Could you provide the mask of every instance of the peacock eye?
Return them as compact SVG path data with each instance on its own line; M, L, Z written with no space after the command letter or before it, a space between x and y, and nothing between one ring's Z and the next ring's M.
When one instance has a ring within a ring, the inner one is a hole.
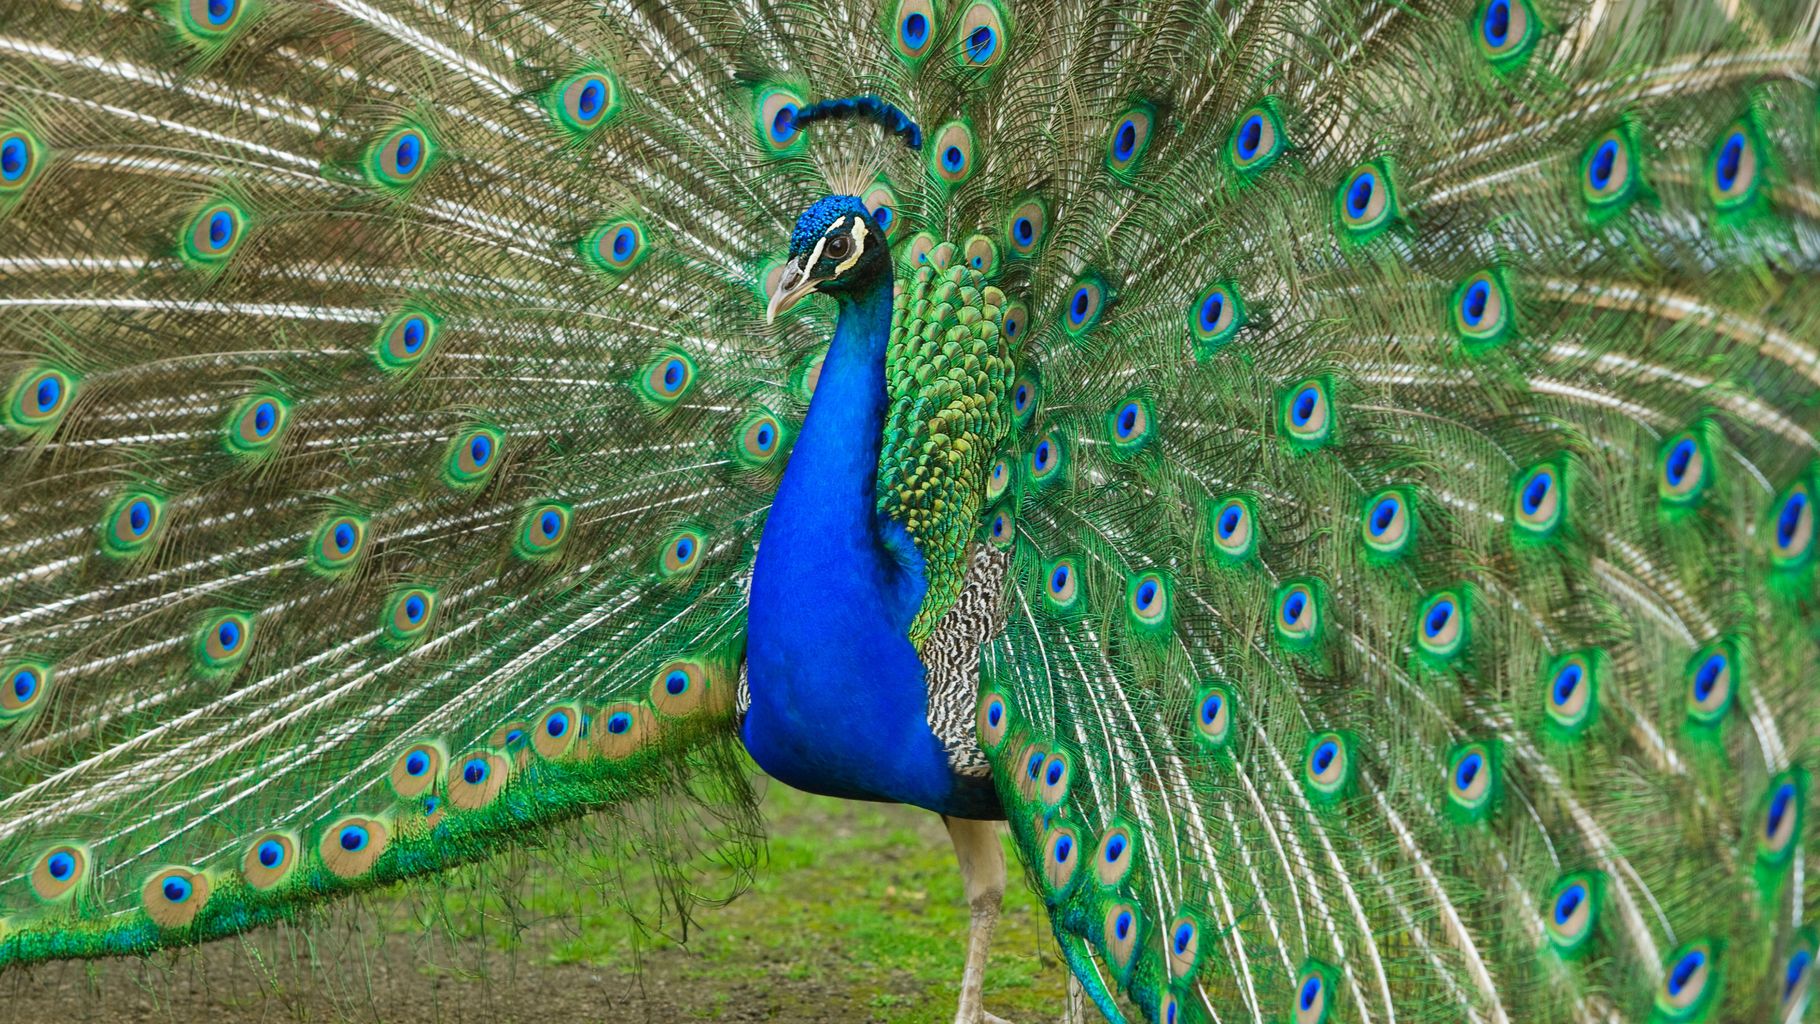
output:
M830 238L827 242L825 251L828 256L835 259L845 258L849 254L851 247L851 240L849 236L841 235Z

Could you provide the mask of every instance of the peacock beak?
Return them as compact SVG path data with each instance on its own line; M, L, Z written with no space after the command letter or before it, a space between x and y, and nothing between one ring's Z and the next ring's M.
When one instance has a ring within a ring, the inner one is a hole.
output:
M784 266L768 304L766 323L771 324L779 313L790 309L813 290L819 282L809 277L805 269L806 257L791 261Z

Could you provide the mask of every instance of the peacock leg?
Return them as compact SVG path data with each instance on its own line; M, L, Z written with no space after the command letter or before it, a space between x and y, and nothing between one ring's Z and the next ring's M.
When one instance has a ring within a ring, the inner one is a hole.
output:
M991 937L999 915L1007 878L1006 869L997 823L943 816L943 820L955 849L971 914L965 965L954 1024L1005 1024L1000 1018L985 1012L982 1005L982 988Z

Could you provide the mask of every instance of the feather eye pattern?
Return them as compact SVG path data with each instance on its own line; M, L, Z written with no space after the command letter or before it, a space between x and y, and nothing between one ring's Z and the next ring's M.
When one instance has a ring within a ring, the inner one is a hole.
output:
M766 324L795 216L842 181L885 234L900 295L941 274L956 293L917 374L888 358L887 396L964 395L888 421L878 444L933 439L967 497L950 524L909 487L942 554L1003 561L1004 617L975 651L983 687L959 698L1064 957L1096 1003L1167 1024L1212 1020L1787 1020L1809 1011L1815 930L1806 895L1814 594L1816 106L1809 6L1742 0L1711 13L1512 0L1245 6L810 1L793 7L633 2L613 18L561 3L505 20L480 0L282 6L253 0L46 9L14 25L7 78L32 98L0 111L0 215L6 225L0 461L13 502L0 529L0 577L8 580L0 723L33 757L0 760L0 962L150 952L511 847L537 828L646 792L683 813L720 791L744 823L743 785L681 785L730 750L753 556L818 389L837 298L815 297ZM926 129L920 152L796 114L860 84ZM182 793L228 792L199 841ZM944 427L970 416L1000 432L963 451ZM258 751L208 736L224 719L259 737Z

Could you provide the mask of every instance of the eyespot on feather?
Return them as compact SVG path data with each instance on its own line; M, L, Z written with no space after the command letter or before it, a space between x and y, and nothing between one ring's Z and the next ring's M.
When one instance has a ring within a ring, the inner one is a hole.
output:
M777 155L794 150L802 142L803 134L794 123L795 113L804 106L801 96L793 90L782 86L773 86L762 89L758 95L755 113L757 137L761 150L770 155Z
M515 553L526 559L540 559L552 557L562 549L570 532L572 512L567 505L550 502L537 505L527 510L521 519L514 546Z
M1305 449L1317 447L1332 440L1336 429L1337 417L1330 398L1327 383L1319 379L1308 379L1294 385L1283 392L1279 401L1279 426L1285 438L1294 446Z
M1388 159L1381 158L1356 166L1346 177L1335 195L1335 209L1342 237L1354 243L1363 243L1374 239L1402 216Z
M249 19L257 0L175 0L176 25L191 44L206 47L216 47L233 36Z
M1543 910L1543 921L1551 946L1563 956L1572 957L1584 952L1594 936L1603 902L1603 876L1597 872L1580 872L1565 876L1555 883L1546 899Z
M1596 224L1621 212L1643 193L1642 162L1636 132L1627 124L1621 124L1597 137L1587 146L1581 157L1579 168L1580 194L1590 217Z
M242 242L247 225L247 216L241 208L232 202L220 201L205 206L190 220L182 235L181 252L187 262L197 265L218 264L228 259Z
M661 353L640 375L640 387L642 395L656 408L667 408L682 398L696 382L697 370L694 359L677 349Z
M1135 847L1129 829L1121 825L1114 825L1103 835L1096 849L1093 861L1095 875L1100 884L1107 887L1115 887L1123 883L1130 873L1134 860Z
M593 131L612 120L619 110L621 101L619 85L613 75L604 69L589 69L574 74L560 81L545 94L545 108L557 127L577 140L585 138Z
M1148 104L1137 104L1114 118L1107 146L1107 166L1116 178L1128 181L1137 174L1148 146L1154 125L1154 111Z
M430 135L421 126L406 124L396 128L369 148L365 160L366 174L371 183L395 191L406 189L421 180L437 159L437 149Z
M1312 736L1307 745L1303 762L1304 781L1310 796L1320 800L1331 800L1344 795L1350 784L1354 772L1349 741L1344 735L1334 732L1324 732Z
M275 392L254 394L241 401L230 414L225 424L225 443L230 452L245 456L257 455L271 451L283 436L289 424L291 407L287 398Z
M1509 339L1514 333L1515 311L1505 276L1501 270L1493 268L1480 271L1467 278L1454 290L1450 307L1451 325L1456 335L1470 348L1494 345Z
M1069 335L1077 337L1085 333L1097 323L1107 296L1107 289L1102 279L1095 275L1088 275L1077 280L1064 305L1063 318L1064 329Z
M1446 792L1452 811L1466 820L1479 821L1489 814L1500 793L1501 771L1496 749L1492 744L1475 742L1458 746L1449 754Z
M1101 947L1109 964L1122 975L1129 971L1136 959L1135 955L1141 943L1143 918L1137 908L1130 903L1118 902L1107 907L1102 919L1102 940Z
M364 816L347 816L332 822L322 833L318 842L318 852L325 866L331 874L344 879L360 877L369 871L384 852L390 840L390 829L384 821Z
M458 489L476 489L484 485L491 477L502 455L503 431L489 426L474 426L458 431L453 438L444 459L443 479L448 486Z
M1335 998L1333 987L1337 972L1327 964L1314 960L1308 960L1297 972L1293 1001L1294 1024L1323 1024L1328 1018Z
M1136 628L1145 631L1157 631L1167 629L1170 622L1172 591L1171 581L1165 576L1155 571L1130 577L1127 581L1127 610L1129 619Z
M1265 99L1240 114L1234 125L1224 153L1229 165L1245 179L1251 178L1272 166L1288 148L1288 139L1279 113L1273 100Z
M1513 488L1511 518L1519 535L1540 539L1552 536L1559 530L1565 519L1567 508L1566 476L1562 465L1556 462L1547 462L1529 468L1519 475Z
M413 585L396 591L387 600L382 616L383 640L390 646L398 649L423 640L434 621L438 605L436 590Z
M1757 856L1766 865L1779 866L1787 862L1798 844L1804 828L1807 781L1806 773L1797 768L1781 773L1771 779L1757 814Z
M865 194L862 202L872 214L874 221L889 240L893 240L902 232L904 223L896 196L890 187L882 183L875 186ZM910 2L927 2L927 0L910 0Z
M1723 721L1733 704L1742 682L1743 674L1735 645L1729 640L1718 640L1704 647L1689 660L1686 671L1686 709L1691 724L1713 727Z
M1313 580L1288 581L1277 589L1274 602L1275 634L1282 643L1292 648L1304 648L1314 643L1320 635L1322 594L1317 584Z
M1211 506L1210 523L1214 551L1220 559L1234 564L1248 561L1255 552L1259 540L1255 504L1248 496L1231 495Z
M33 132L19 127L0 127L0 203L10 202L10 197L20 194L36 177L44 158L44 147Z
M1707 155L1705 177L1707 194L1721 217L1739 214L1752 208L1762 195L1769 151L1753 117L1747 116L1736 120L1718 135Z
M237 612L216 612L206 617L196 638L194 652L197 669L205 675L230 672L243 663L251 647L253 638L253 622L250 616Z
M1437 660L1450 660L1459 654L1468 643L1469 608L1465 592L1459 589L1450 589L1438 592L1422 600L1418 606L1414 632L1417 648L1426 655Z
M1214 354L1229 342L1246 323L1247 315L1244 304L1235 285L1225 281L1213 283L1196 295L1188 311L1189 324L1193 333L1197 358L1205 358Z
M894 51L901 59L913 64L919 62L931 52L940 28L939 14L931 0L899 0L887 29Z
M147 491L135 490L123 494L112 503L101 525L102 549L110 555L123 558L135 556L146 552L156 539L164 520L164 502L157 495Z
M1563 736L1571 738L1580 734L1597 718L1598 694L1605 663L1604 653L1596 648L1567 653L1557 658L1546 668L1543 680L1544 688L1543 707L1550 726Z
M1049 887L1048 899L1052 904L1073 887L1080 858L1079 842L1074 829L1066 824L1058 824L1050 829L1045 836L1043 850L1043 876Z
M167 866L152 873L141 888L141 900L148 917L161 928L176 929L188 926L206 904L211 894L210 882L206 875L182 866Z
M1037 439L1024 463L1026 478L1033 486L1046 487L1066 477L1064 470L1068 459L1068 450L1060 434L1052 432Z
M941 126L934 135L934 144L928 149L932 168L939 179L951 185L958 185L966 181L973 173L976 155L974 134L966 122L954 121Z
M612 277L625 274L641 263L649 252L646 227L638 220L626 218L607 222L592 230L582 239L579 250L584 263L595 270Z
M1047 206L1040 198L1033 196L1021 201L1008 216L1005 227L1007 242L1013 255L1024 257L1033 255L1040 249L1046 236L1049 215Z
M539 716L531 731L531 747L538 755L547 760L560 760L579 755L588 749L583 727L584 713L579 704L563 703L548 708Z
M7 661L0 670L0 713L0 727L5 727L33 715L43 707L54 678L53 668L48 662L29 658Z
M446 749L439 740L421 740L411 745L394 761L389 778L393 790L403 800L415 799L439 786L447 759Z
M1777 569L1789 570L1801 568L1811 562L1815 537L1815 523L1813 491L1810 479L1805 477L1789 485L1777 498L1771 510L1770 519L1766 526L1772 563Z
M604 707L595 715L590 737L595 753L610 760L621 760L642 748L654 734L655 724L650 708L642 704L620 703Z
M991 68L1003 59L1008 43L1008 26L1004 11L992 0L977 0L962 13L956 32L959 61L963 66L971 68Z
M1475 14L1473 25L1475 41L1483 55L1500 71L1508 71L1523 63L1533 50L1542 30L1541 20L1527 0L1482 0Z
M1052 610L1063 612L1072 611L1081 606L1082 596L1082 584L1074 559L1063 557L1048 563L1044 570L1042 582L1045 601Z
M1669 1021L1688 1021L1701 1017L1719 988L1720 974L1718 960L1719 949L1710 941L1702 939L1687 943L1667 954L1662 965L1662 977L1657 987L1655 1006L1658 1018Z
M688 715L702 705L710 685L708 672L700 662L685 659L670 662L658 670L649 690L650 705L662 715L673 717Z
M451 759L446 776L446 795L451 806L463 810L476 810L491 804L508 782L513 769L513 760L503 751L490 748L479 748Z
M37 858L30 873L31 888L38 900L48 903L60 903L70 898L87 882L92 861L90 851L85 845L67 841L50 844Z
M693 528L684 528L666 538L660 547L657 561L660 575L667 577L679 577L694 572L699 566L704 550L706 540L702 532Z
M316 531L309 545L308 551L312 568L323 575L336 575L347 571L357 564L364 549L367 537L365 521L357 516L343 514L335 516L325 521Z
M1715 466L1703 426L1699 425L1668 438L1657 450L1657 494L1662 503L1671 507L1683 507L1695 504L1703 498L1710 484Z
M990 753L1002 746L1010 726L1011 714L1010 707L1003 696L994 692L987 692L981 698L977 709L976 732L981 747Z
M40 365L28 369L15 378L6 406L6 424L16 431L27 433L48 432L56 426L72 404L77 388L77 378L62 369L47 365Z
M1171 979L1182 979L1192 974L1199 963L1200 953L1201 924L1191 913L1180 912L1170 922L1166 930L1165 962Z
M403 372L419 364L433 349L438 339L439 321L425 311L406 309L393 314L382 324L374 342L374 357L380 368L388 372Z
M1195 707L1196 735L1201 742L1214 749L1224 749L1231 741L1234 712L1234 698L1230 687L1222 683L1215 683L1203 689L1198 697Z
M241 861L241 876L255 890L267 891L277 887L290 877L297 863L300 846L297 836L288 832L269 832L256 838L248 845Z

